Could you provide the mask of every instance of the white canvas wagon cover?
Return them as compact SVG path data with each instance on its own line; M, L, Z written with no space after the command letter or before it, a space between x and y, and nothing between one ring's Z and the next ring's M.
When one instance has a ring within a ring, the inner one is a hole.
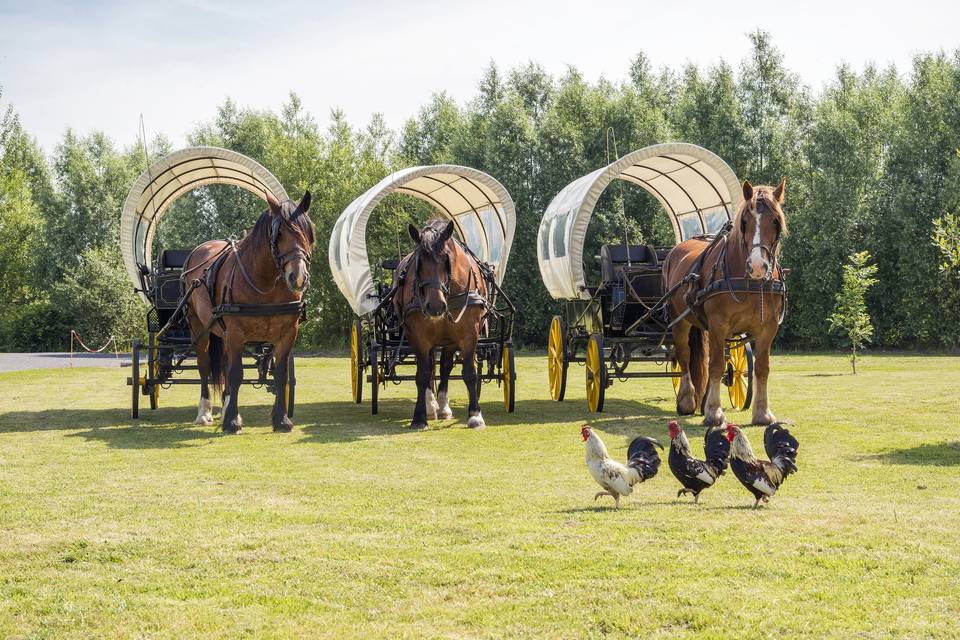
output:
M454 222L458 236L480 259L495 265L497 284L502 282L514 235L516 222L515 206L508 192L497 180L482 171L457 165L435 165L406 168L387 176L348 205L339 217L331 235L329 247L329 263L337 285L355 312L360 316L372 312L377 306L366 242L366 228L369 217L378 204L390 193L401 193L414 196L431 204L439 214Z
M684 143L669 143L649 146L625 155L614 162L572 182L559 192L547 207L538 231L538 262L544 284L554 299L588 299L583 264L583 253L588 225L599 197L612 181L619 178L640 186L657 199L669 217L677 242L694 236L717 231L733 216L742 198L739 182L731 168L718 156L700 146Z
M129 279L138 290L141 286L141 268L150 268L153 238L161 218L178 197L199 187L212 184L228 184L243 188L264 199L267 191L281 202L288 199L286 192L277 179L263 166L243 154L217 147L190 147L172 153L151 164L137 179L126 198L121 217L120 242L124 263Z

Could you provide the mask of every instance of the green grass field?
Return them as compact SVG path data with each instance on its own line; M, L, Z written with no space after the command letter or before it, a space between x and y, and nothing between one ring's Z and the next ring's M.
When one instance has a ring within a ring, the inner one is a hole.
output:
M619 458L633 435L665 436L674 396L667 379L613 384L605 414L587 415L581 369L571 368L567 402L549 400L544 356L520 358L517 412L504 415L499 389L487 386L482 399L487 430L469 431L456 419L434 424L425 432L408 432L414 386L386 388L378 417L350 402L348 359L300 359L296 428L291 435L270 432L267 392L244 387L240 400L247 428L240 436L222 436L213 428L193 426L196 387L164 391L159 409L133 424L128 416L127 370L71 369L0 374L0 638L442 637L645 638L764 638L769 637L922 638L960 637L960 358L867 356L854 377L844 356L785 356L774 360L772 407L801 441L799 468L768 506L752 511L753 499L729 473L695 505L675 498L678 484L666 466L614 512L611 500L592 502L596 487L584 464L579 426L589 420ZM466 392L456 382L452 394L456 418L463 418ZM700 452L698 419L682 420ZM761 428L747 430L761 450Z

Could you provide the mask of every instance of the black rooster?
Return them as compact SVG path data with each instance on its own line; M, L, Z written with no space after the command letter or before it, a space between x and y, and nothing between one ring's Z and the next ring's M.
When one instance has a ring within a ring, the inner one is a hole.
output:
M705 460L698 460L691 455L690 444L685 433L676 420L671 420L668 425L671 442L668 460L671 471L684 487L678 491L677 498L690 492L694 497L694 504L698 502L699 494L705 489L712 486L720 475L726 470L730 453L730 443L720 427L712 427L704 434L704 444Z
M782 422L776 422L766 427L764 434L764 445L769 461L756 458L749 441L744 433L735 425L727 424L727 439L731 442L730 465L735 476L756 497L755 510L761 501L766 502L774 495L787 476L798 471L796 460L800 442L784 427Z

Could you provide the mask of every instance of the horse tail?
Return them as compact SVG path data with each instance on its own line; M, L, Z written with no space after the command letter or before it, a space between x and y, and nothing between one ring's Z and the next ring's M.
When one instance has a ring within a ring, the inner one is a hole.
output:
M708 353L707 349L708 333L693 325L689 332L690 370L691 382L694 388L695 408L701 408L706 394L708 382Z
M208 353L210 364L210 382L213 386L216 393L222 396L224 383L225 359L225 352L223 339L210 331L209 338Z

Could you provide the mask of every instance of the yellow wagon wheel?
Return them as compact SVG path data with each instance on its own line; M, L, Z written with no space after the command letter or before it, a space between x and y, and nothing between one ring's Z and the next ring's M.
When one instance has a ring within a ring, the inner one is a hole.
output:
M504 406L507 413L512 413L515 408L515 382L516 378L514 350L511 343L505 343L502 352L502 367L501 371L504 400Z
M566 330L565 322L561 316L554 316L551 322L548 338L548 378L551 396L555 401L562 401L564 397L568 365L567 353L565 348Z
M607 373L603 353L602 339L598 334L594 334L589 337L586 355L586 386L588 407L591 412L600 412L603 408L607 378Z
M364 362L361 356L361 322L358 318L353 324L351 328L350 344L351 350L351 383L352 397L355 403L359 404L362 400Z
M679 362L679 360L672 360L667 363L667 370L671 373L677 374L671 378L671 379L676 398L679 396L679 390L681 382L682 367Z
M751 345L745 342L739 342L728 347L728 358L724 382L728 387L728 392L732 407L738 411L745 411L751 406L753 387L753 355Z

